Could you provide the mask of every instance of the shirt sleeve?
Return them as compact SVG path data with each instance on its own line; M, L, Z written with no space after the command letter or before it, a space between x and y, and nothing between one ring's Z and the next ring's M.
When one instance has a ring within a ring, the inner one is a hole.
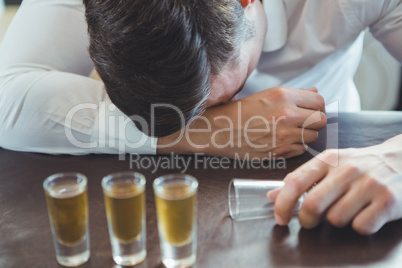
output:
M402 0L347 0L352 12L360 23L363 28L368 27L375 38L380 41L387 50L402 64Z
M88 43L87 28L84 15L84 8L80 0L24 0L8 30L0 47L0 147L13 150L57 154L79 154L100 153L121 154L126 153L155 154L157 139L149 137L137 129L131 119L125 115L112 104L104 89L103 83L88 77L93 69L93 64L87 51Z

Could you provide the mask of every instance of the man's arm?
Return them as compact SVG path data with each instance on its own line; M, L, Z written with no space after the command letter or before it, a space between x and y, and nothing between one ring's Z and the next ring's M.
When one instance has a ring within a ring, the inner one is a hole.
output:
M9 28L0 49L0 146L14 150L50 153L84 154L91 153L123 153L128 152L154 154L156 141L143 135L127 117L112 105L104 90L103 83L87 77L94 67L87 51L88 43L87 28L84 15L84 8L80 0L25 0L21 6Z
M362 25L358 26L362 29L369 27L370 31L376 39L380 41L388 51L397 60L402 64L402 49L400 44L402 43L402 23L401 19L402 13L402 0L385 0L381 1L373 0L346 0L351 9L351 13L355 15L357 20Z
M275 216L278 224L284 225L289 223L293 210L299 197L305 192L310 190L299 213L300 224L306 228L316 227L324 217L335 226L342 227L350 223L355 230L362 234L371 234L376 232L387 222L402 218L402 169L400 165L402 157L402 135L398 135L381 144L364 148L333 150L322 153L300 167L286 177L284 189L268 192L268 198L275 200ZM370 0L346 0L356 17L362 24L358 27L364 28L368 26L374 37L378 39L397 60L402 63L402 0L386 0L382 1ZM339 164L334 168L330 164L333 160L339 158Z
M325 105L323 98L317 93L316 89L302 90L283 87L277 87L262 91L244 98L221 105L209 108L203 115L196 119L180 132L168 137L158 138L158 153L168 153L172 151L187 154L195 152L218 156L234 158L263 159L278 157L290 158L306 152L306 145L318 139L318 130L326 126Z
M316 226L325 218L332 224L338 227L343 227L350 223L356 231L362 234L371 234L376 232L387 222L402 218L402 169L400 165L402 157L402 135L398 135L381 144L364 148L352 149L329 150L317 156L285 177L285 186L280 190L275 190L268 193L268 197L275 201L275 217L279 225L288 224L292 215L293 209L296 205L298 199L303 193L308 192L299 213L300 224L306 228L312 228ZM331 166L338 158L339 163L336 167Z

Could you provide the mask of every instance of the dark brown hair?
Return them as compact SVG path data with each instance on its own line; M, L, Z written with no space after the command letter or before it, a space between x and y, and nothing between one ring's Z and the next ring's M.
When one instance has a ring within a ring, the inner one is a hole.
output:
M161 106L152 112L152 104L169 104L178 108L183 115L185 125L192 118L204 111L206 100L210 91L210 77L217 74L230 64L234 64L239 54L239 48L245 35L244 13L239 1L231 0L84 0L90 40L89 50L90 55L112 101L122 112L129 116L138 116L144 119L147 126L141 125L138 120L133 120L141 131L152 136L165 136L173 133L184 127L177 112L170 108ZM150 125L154 120L154 128Z

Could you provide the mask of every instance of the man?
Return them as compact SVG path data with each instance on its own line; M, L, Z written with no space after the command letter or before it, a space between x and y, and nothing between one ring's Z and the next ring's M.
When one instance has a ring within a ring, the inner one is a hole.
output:
M367 26L398 60L402 61L400 20L402 5L400 0L378 0L296 1L290 0L240 1L219 0L213 1L115 1L84 0L90 38L89 51L108 93L104 92L102 83L84 77L93 69L86 50L88 43L82 5L78 1L32 0L24 2L8 32L0 51L0 123L0 146L15 150L78 154L131 152L140 153L190 153L199 152L220 156L249 155L263 158L270 152L286 157L297 156L306 150L303 144L315 141L318 132L325 124L323 96L327 103L338 101L340 111L359 111L359 101L352 79L361 52L362 32ZM324 215L333 225L342 226L351 222L358 233L374 233L386 222L402 217L402 180L396 176L402 172L396 163L401 157L401 135L382 144L368 148L339 151L340 163L335 169L327 165L336 154L329 152L323 162L315 158L285 178L286 184L283 190L269 193L269 198L276 199L276 217L279 224L287 224L296 199L316 183L321 182L310 191L299 214L300 223L307 228L315 227ZM318 113L319 117L314 124L303 127L305 121ZM149 135L164 136L158 139L143 136L137 127ZM240 91L243 98L233 101ZM172 111L177 106L180 117ZM241 135L231 135L234 128ZM309 89L300 90L278 85ZM131 117L132 123L120 110ZM184 125L188 126L181 135Z

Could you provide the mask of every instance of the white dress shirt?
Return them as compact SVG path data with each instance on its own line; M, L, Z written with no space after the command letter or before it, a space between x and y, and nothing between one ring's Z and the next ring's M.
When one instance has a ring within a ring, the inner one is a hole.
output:
M267 13L268 23L268 31L265 43L268 51L263 52L256 70L249 77L240 98L268 88L281 85L299 88L317 87L319 92L324 98L328 107L327 111L353 112L360 110L360 99L353 78L359 63L362 51L363 39L363 31L368 27L375 38L377 38L398 61L402 63L402 0L397 0L291 0L263 0L264 6ZM269 16L268 9L270 13L285 14L286 20L278 16ZM281 24L281 32L275 26L270 33L270 25L276 25ZM273 39L273 48L268 47ZM286 31L285 37L281 34ZM277 40L281 40L279 46Z
M148 137L141 133L130 120L111 103L101 82L87 77L94 68L87 51L88 39L82 0L25 0L16 15L0 47L0 147L14 150L57 154L122 153L155 154L157 139ZM328 104L337 100L340 111L355 111L359 109L359 99L352 79L360 58L362 43L361 32L367 27L401 63L402 59L402 0L264 0L269 24L265 49L257 68L248 79L242 96L281 84L301 88L316 86ZM275 15L269 16L270 2L273 9Z

